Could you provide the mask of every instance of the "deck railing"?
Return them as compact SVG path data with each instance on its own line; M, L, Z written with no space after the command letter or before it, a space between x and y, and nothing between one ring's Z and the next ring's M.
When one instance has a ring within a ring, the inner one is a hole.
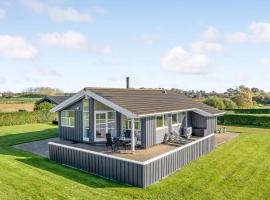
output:
M163 178L171 174L185 165L205 154L211 151L214 147L214 134L212 134L192 142L143 162L138 161L115 156L70 146L52 142L49 143L49 153L50 159L59 163L76 168L97 175L122 183L139 187L146 187Z

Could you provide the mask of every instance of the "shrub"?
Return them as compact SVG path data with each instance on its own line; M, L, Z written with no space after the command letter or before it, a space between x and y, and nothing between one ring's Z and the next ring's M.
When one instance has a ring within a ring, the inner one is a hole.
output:
M225 109L225 105L222 99L218 97L214 96L210 97L208 97L205 101L204 99L204 103L210 106L214 107L218 109L223 110Z
M0 113L0 126L18 125L36 123L43 123L50 122L57 119L58 116L57 113L53 113L46 111L35 111L31 112L23 112L5 113Z
M53 105L51 103L47 102L42 102L38 104L35 104L34 109L35 110L49 110L53 108Z
M236 109L237 107L236 103L234 102L230 99L223 99L223 102L225 106L225 109Z
M233 111L234 113L245 114L270 114L270 109L264 108L266 109L260 108L254 108L252 109L226 109L229 111Z
M265 115L261 115L237 114L226 114L223 116L219 117L219 123L225 125L250 125L257 126L270 127L270 116Z

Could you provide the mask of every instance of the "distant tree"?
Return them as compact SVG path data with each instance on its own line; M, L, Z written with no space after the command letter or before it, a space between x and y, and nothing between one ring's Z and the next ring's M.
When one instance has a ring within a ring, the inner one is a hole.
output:
M22 91L23 95L29 94L33 94L46 95L44 96L51 95L61 95L65 93L61 90L57 88L45 87L31 87L26 89Z
M214 96L211 96L204 100L204 103L210 106L214 107L218 109L223 110L226 108L224 103L222 99L218 97Z
M249 88L242 85L237 88L238 92L233 98L233 100L237 105L238 107L243 108L248 108L253 106L253 102L252 100L253 94L251 90L250 88L249 90Z
M37 103L35 104L34 109L35 110L49 110L53 108L53 105L51 103L47 102L43 102L38 104Z
M231 100L231 99L226 98L222 100L224 101L223 102L225 106L225 109L236 109L237 107L236 103Z

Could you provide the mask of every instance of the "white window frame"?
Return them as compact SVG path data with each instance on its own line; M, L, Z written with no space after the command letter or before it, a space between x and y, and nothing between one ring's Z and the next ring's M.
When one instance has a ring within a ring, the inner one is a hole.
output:
M168 128L168 124L166 125L165 123L166 117L164 116L169 114L163 114L161 115L157 115L156 118L156 129L158 130ZM157 127L157 117L160 117L158 116L162 116L162 120L163 126L161 127Z
M75 110L65 110L61 111L61 127L64 127L75 128ZM74 117L62 117L63 112L74 112ZM62 121L63 122L62 118L63 119L67 119L69 123L68 122L69 125L63 125ZM74 126L71 126L70 123L71 125L70 118L74 118Z
M170 125L175 126L177 126L182 124L183 123L179 121L179 114L183 115L182 114L182 112L179 112L175 113L171 113L173 114L171 115L176 114L177 121L176 119L177 123L172 124L174 123L171 121L173 123ZM171 116L171 118L172 118L172 117Z

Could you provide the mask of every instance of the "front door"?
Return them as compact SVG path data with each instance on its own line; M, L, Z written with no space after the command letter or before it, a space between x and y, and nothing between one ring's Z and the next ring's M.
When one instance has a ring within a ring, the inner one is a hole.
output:
M111 133L112 136L115 136L116 130L116 121L115 112L113 111L96 111L95 114L95 125L96 123L95 132L95 141L106 141L106 135L107 133Z

